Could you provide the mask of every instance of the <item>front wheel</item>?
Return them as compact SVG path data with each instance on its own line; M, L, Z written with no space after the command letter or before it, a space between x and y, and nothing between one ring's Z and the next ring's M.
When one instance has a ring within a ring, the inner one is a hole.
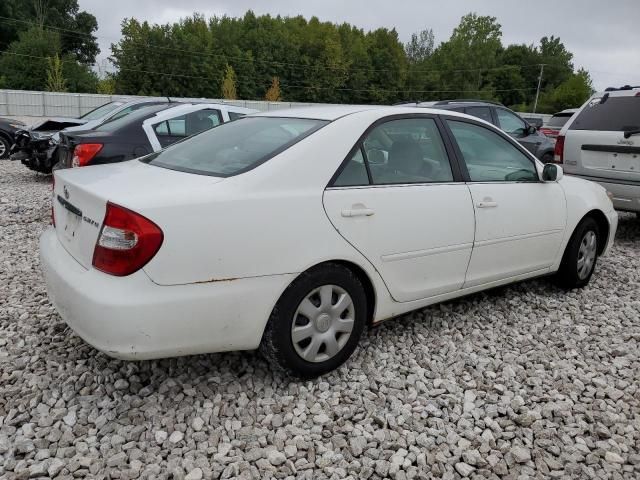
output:
M356 348L367 319L367 303L364 288L358 277L346 267L336 264L325 264L304 273L289 286L277 303L266 326L260 348L263 356L276 368L298 378L313 378L335 369L345 362Z
M4 137L0 136L0 159L4 159L9 157L10 148L11 146L7 140Z
M598 247L600 240L600 231L597 223L593 218L587 217L578 225L571 238L566 248L557 276L558 283L561 287L569 289L585 287L588 284L595 269L598 256Z

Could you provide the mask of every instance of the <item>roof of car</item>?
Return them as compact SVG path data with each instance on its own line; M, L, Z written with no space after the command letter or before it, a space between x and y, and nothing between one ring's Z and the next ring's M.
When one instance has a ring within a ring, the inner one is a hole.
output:
M396 108L394 107L389 107L370 105L327 105L325 106L318 106L298 107L289 109L275 110L255 114L252 116L282 117L293 118L299 118L325 120L332 121L344 116L363 111L384 108Z

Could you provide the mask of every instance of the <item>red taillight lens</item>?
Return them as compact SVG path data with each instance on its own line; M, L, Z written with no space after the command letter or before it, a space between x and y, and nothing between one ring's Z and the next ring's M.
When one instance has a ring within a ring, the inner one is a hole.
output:
M565 136L559 136L556 138L556 142L554 152L554 162L560 164L564 163L564 150Z
M96 269L115 276L127 276L139 270L150 261L161 247L163 240L163 232L157 225L145 217L123 207L108 202L104 221L94 250L93 265Z
M90 144L80 144L76 146L73 152L72 163L72 167L82 167L87 165L100 151L103 147L104 144L92 143Z

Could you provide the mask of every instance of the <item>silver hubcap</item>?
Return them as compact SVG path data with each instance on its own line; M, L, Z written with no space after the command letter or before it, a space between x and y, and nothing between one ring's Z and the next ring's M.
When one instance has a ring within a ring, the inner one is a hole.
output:
M325 285L311 291L300 303L293 318L291 336L294 348L300 357L309 362L316 363L325 361L335 356L346 344L353 330L355 315L355 308L351 297L345 290L338 286L332 285Z
M4 142L2 141L0 141L0 158L4 156L7 150L7 148Z
M578 277L583 281L589 275L595 263L597 250L597 241L596 234L592 231L587 231L580 244L578 253L577 270Z

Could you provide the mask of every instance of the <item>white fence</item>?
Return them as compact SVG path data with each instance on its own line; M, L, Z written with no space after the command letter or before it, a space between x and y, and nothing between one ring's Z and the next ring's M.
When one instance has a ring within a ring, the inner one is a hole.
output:
M101 105L117 99L141 98L134 96L88 94L40 92L36 91L0 90L0 117L10 117L27 121L32 117L78 117ZM193 100L202 101L210 101L216 103L225 103L243 107L255 109L261 111L266 111L313 105L312 103L278 102L243 100L230 101L218 99L190 98L180 98L172 97L172 99L183 101ZM538 117L546 121L551 115L522 113L522 116Z

